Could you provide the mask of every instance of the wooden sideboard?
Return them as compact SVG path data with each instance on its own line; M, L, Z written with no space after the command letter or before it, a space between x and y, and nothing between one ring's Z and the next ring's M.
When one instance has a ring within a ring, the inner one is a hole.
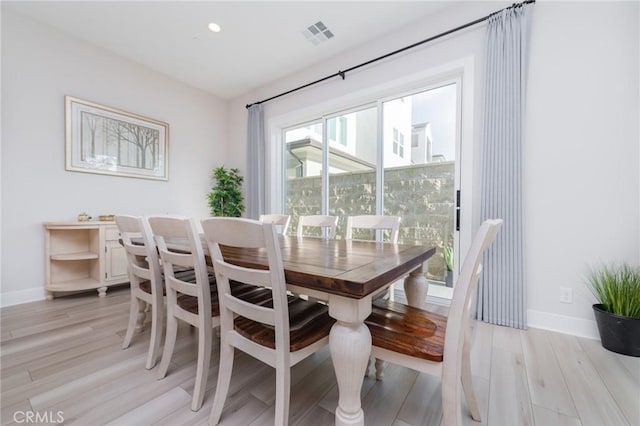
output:
M87 222L45 222L46 280L47 299L53 299L55 293L93 289L97 289L99 297L105 297L107 287L128 282L126 250L119 243L119 231L114 221L89 221Z

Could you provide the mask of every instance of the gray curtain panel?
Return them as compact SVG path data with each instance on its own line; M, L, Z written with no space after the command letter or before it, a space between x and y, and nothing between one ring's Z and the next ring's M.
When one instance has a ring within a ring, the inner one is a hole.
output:
M483 273L476 300L476 318L489 323L525 329L527 325L526 316L526 292L523 223L523 150L526 73L531 5L523 5L502 11L492 16L488 22L486 49L486 72L481 205L481 221L495 217L504 219L504 226L491 250L486 253L483 260Z
M265 177L264 175L265 147L264 124L264 115L262 105L252 105L248 110L247 139L247 159L246 188L245 192L246 198L246 217L257 220L264 211Z

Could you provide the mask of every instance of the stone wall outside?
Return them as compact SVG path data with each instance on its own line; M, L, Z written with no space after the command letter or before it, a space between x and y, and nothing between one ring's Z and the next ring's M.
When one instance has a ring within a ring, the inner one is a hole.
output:
M443 162L386 169L384 177L384 214L400 216L402 220L400 229L399 242L411 244L416 242L437 247L437 252L430 261L427 276L434 279L444 280L445 270L442 254L442 245L452 241L454 226L455 196L455 162ZM337 238L343 238L347 215L356 215L375 214L375 194L376 190L375 173L367 171L332 175L329 182L329 198L330 214L339 216ZM317 176L292 179L287 182L287 210L291 217L290 232L295 233L299 215L321 214L321 178ZM354 234L354 238L371 238L364 234Z

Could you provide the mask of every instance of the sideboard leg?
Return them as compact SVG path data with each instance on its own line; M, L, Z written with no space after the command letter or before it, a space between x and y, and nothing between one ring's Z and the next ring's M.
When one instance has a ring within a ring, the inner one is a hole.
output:
M106 294L107 288L105 285L104 287L100 287L97 289L99 298L100 297L106 297Z

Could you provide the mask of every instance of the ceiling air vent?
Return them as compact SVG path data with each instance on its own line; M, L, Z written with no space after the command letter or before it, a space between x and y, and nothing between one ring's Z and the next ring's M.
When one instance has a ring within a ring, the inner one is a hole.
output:
M322 21L319 21L314 24L306 28L303 32L304 36L313 44L316 45L329 39L334 37L334 35L326 26Z

